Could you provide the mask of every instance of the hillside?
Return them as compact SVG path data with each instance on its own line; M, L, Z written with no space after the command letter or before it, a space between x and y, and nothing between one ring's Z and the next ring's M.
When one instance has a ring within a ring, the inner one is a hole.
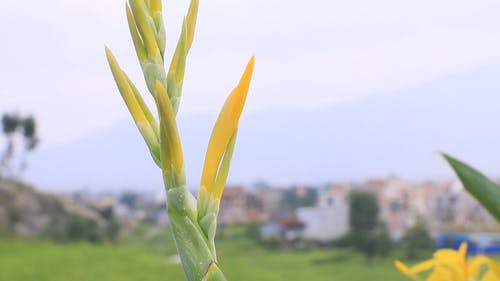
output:
M40 237L44 237L63 241L82 236L89 231L96 231L95 235L99 235L99 229L105 229L107 222L102 219L98 212L72 201L60 195L39 192L27 185L17 182L0 181L0 234L4 234L27 238ZM64 235L72 235L75 237L67 237ZM82 229L85 227L89 229Z
M500 126L498 108L500 101L500 66L489 66L433 81L410 88L310 110L276 109L245 113L242 119L229 182L249 184L258 180L264 180L279 184L304 183L319 184L329 181L350 180L363 180L369 177L396 175L412 180L453 177L451 171L435 152L439 150L448 152L466 160L492 176L499 176L500 158L491 155L500 155ZM44 187L52 187L60 189L79 189L89 187L95 189L160 189L161 177L157 168L152 164L145 146L131 120L127 118L108 128L67 144L38 151L31 159L28 178ZM217 116L212 114L180 115L179 122L184 148L189 186L197 186L204 155L211 128Z

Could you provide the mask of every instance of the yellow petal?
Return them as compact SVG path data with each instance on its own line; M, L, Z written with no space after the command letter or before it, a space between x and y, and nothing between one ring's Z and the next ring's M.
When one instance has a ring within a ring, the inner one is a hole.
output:
M500 262L497 262L490 259L489 262L489 267L490 271L492 271L499 279L500 277Z
M394 263L395 267L402 273L405 275L409 276L413 275L410 271L408 267L405 264L398 260L397 259Z
M456 280L465 280L468 274L468 270L466 260L467 245L464 241L460 246L458 251L453 250L449 249L442 249L435 252L434 257L438 263L444 266L447 266L455 276Z
M468 262L467 266L468 268L468 276L474 280L479 280L480 275L482 266L484 265L488 265L490 262L490 260L484 256L476 256Z
M431 273L427 279L427 281L463 281L458 279L457 280L454 276L453 272L447 268L439 266L435 268L433 272L431 272ZM467 280L463 280L464 281L469 281Z
M414 273L410 271L410 270L405 264L398 260L397 259L394 263L395 267L404 275L411 280L415 281L420 280L420 279L417 274Z
M464 241L460 244L458 252L460 257L459 264L460 267L462 272L463 272L464 278L469 275L468 270L466 259L467 255L467 242Z
M434 253L434 258L436 259L441 263L448 263L456 265L460 264L460 260L461 262L463 260L462 255L458 252L454 250L450 249L440 249Z
M426 271L431 269L436 266L436 260L432 259L431 259L420 263L410 268L410 271L413 273L418 273Z
M500 281L500 275L497 274L493 271L490 270L486 272L481 281Z
M465 260L466 259L467 249L467 241L466 243L465 241L460 244L458 252L459 252L461 260Z
M438 264L445 267L455 276L455 280L460 281L466 281L467 271L467 267L464 260L460 260L460 255L458 252L450 250L440 250L435 253L435 259Z
M230 142L231 138L235 133L237 128L240 116L246 99L253 71L254 63L254 57L252 57L249 62L239 83L227 99L219 115L211 135L208 146L200 185L200 188L206 188L209 192L213 192L215 178L222 158Z

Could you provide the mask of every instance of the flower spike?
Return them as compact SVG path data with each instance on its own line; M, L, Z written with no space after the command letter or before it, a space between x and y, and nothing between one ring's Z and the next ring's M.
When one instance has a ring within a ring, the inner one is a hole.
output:
M226 281L225 277L218 265L215 244L215 237L220 199L225 185L236 140L239 119L245 102L254 66L254 57L251 58L239 83L226 100L214 128L210 139L202 177L202 186L196 199L187 188L182 149L176 121L176 115L179 105L186 67L186 59L193 42L197 17L199 0L191 0L187 13L183 20L182 29L168 71L165 70L165 29L162 18L162 0L127 0L126 9L128 27L143 74L146 85L156 104L159 120L152 114L139 91L118 64L110 50L106 47L106 55L117 86L156 163L161 169L167 197L166 207L176 247L182 263L187 281Z

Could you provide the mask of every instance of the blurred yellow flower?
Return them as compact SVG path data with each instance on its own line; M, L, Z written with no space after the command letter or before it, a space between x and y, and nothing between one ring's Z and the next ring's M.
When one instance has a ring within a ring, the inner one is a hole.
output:
M449 249L442 249L435 252L432 259L427 260L412 267L408 267L400 261L395 261L395 265L408 279L415 281L425 280L430 281L500 281L500 263L494 261L484 256L477 256L468 260L466 259L467 245L464 241L457 251Z

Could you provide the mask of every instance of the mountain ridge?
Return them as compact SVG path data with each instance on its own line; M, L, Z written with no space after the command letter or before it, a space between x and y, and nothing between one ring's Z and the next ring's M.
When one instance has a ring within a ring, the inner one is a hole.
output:
M498 173L500 158L492 159L491 155L500 155L500 122L494 122L500 118L497 108L500 103L500 65L486 67L436 80L409 88L385 94L380 94L310 110L275 109L264 110L243 114L228 182L249 184L256 181L268 181L273 184L309 183L318 184L330 181L359 181L365 178L395 175L412 180L449 177L454 176L435 151L443 150L467 161L488 173ZM42 186L56 189L103 188L121 189L154 188L161 185L161 177L132 121L128 119L118 122L109 128L92 134L70 143L37 152L32 158L28 178ZM183 142L189 186L195 186L198 181L211 128L215 121L216 113L182 115L178 118L181 137Z

